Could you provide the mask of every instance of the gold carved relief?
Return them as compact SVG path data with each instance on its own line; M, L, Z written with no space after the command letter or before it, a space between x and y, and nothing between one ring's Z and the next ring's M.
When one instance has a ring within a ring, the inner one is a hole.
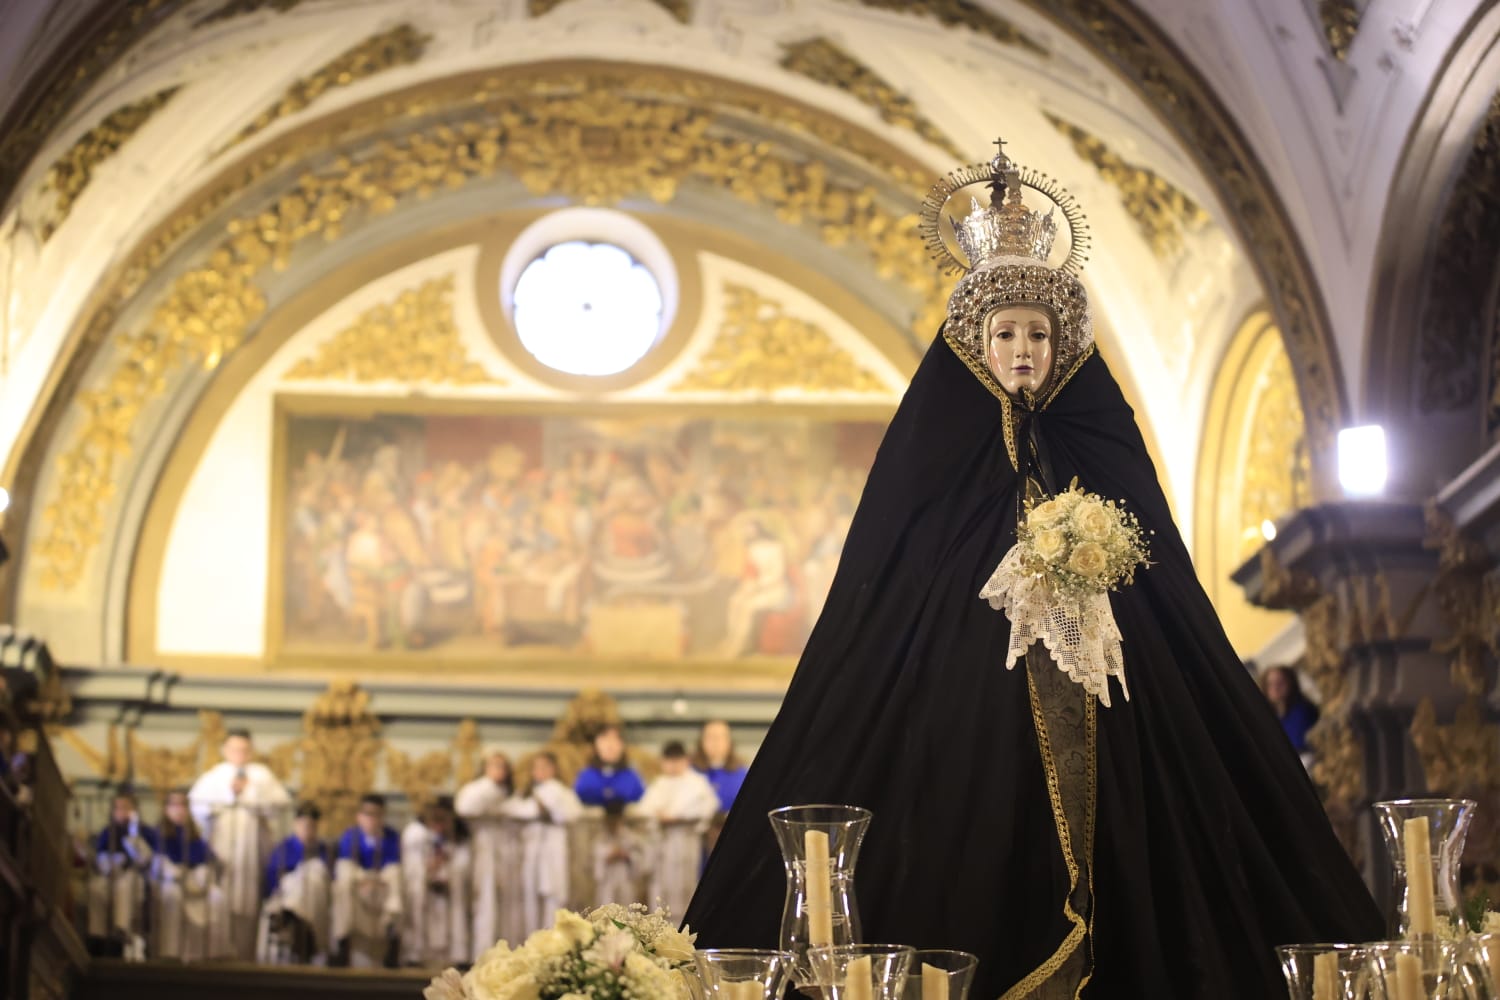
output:
M414 813L425 809L449 783L453 773L453 764L451 754L445 751L431 751L415 759L411 755L388 745L385 751L385 763L389 782L404 793Z
M500 81L467 92L475 118L429 125L380 143L366 160L343 159L301 175L293 186L253 213L234 218L204 264L177 278L143 329L121 337L121 356L104 380L77 394L81 425L57 462L58 477L42 513L42 531L32 546L42 588L68 591L82 579L89 557L101 540L117 459L130 450L130 436L148 403L163 393L168 378L195 364L210 369L241 343L268 303L256 280L268 268L284 269L294 248L310 238L337 239L351 218L389 211L399 203L506 169L538 193L563 194L595 204L642 192L664 202L687 180L715 186L748 203L766 207L787 225L808 225L831 247L860 247L879 273L904 284L920 303L914 325L923 339L936 329L945 311L945 280L914 247L916 215L887 209L875 188L835 179L824 162L791 154L769 142L709 130L716 115L699 109L724 103L700 80L648 73L589 73ZM846 148L863 142L791 109L760 106L768 117ZM871 160L917 203L923 179L914 170ZM271 167L269 158L246 170L243 183ZM96 320L107 330L108 309ZM649 93L670 90L672 101Z
M1356 0L1318 0L1318 14L1329 50L1334 57L1341 61L1346 59L1349 48L1358 32L1362 15L1360 7Z
M724 317L716 337L691 370L672 386L672 391L769 392L785 389L801 389L818 392L854 392L869 393L889 391L883 381L858 363L853 355L835 342L825 330L815 324L786 314L782 306L750 287L732 282L724 283Z
M381 724L369 708L369 694L352 681L340 680L332 683L307 711L303 720L301 798L318 804L329 829L342 830L351 825L361 796L372 791L375 785L377 758L382 746L380 736Z
M1249 557L1263 542L1262 523L1275 522L1313 502L1311 461L1307 443L1307 431L1291 361L1283 349L1271 353L1263 370L1255 374L1248 416L1249 433L1244 438L1246 447L1238 493L1240 500L1239 533L1241 559Z
M360 383L387 382L470 385L499 382L469 357L455 320L453 308L454 278L450 275L428 280L416 288L402 291L392 303L375 305L361 313L354 322L319 344L311 356L297 361L283 377L288 380L339 379Z
M1012 22L979 6L969 0L854 0L866 7L897 11L935 20L947 27L964 27L984 35L1004 45L1014 46L1046 58L1051 54L1037 42L1023 32Z
M82 135L65 153L49 167L42 184L42 192L52 198L40 224L43 239L49 238L68 217L74 205L93 179L95 170L114 155L148 122L163 108L179 88L171 87L116 109Z
M1095 168L1120 194L1123 206L1156 256L1161 259L1172 258L1183 251L1184 234L1199 231L1209 220L1209 215L1197 202L1158 174L1148 168L1127 162L1101 139L1081 128L1051 114L1045 114L1048 121L1070 141L1076 153Z
M816 82L845 91L876 112L885 122L910 131L959 160L965 160L965 155L949 137L920 112L915 103L868 66L856 59L827 38L820 36L795 43L783 43L782 67Z
M230 141L231 147L247 140L280 120L304 110L329 91L351 85L392 68L413 64L421 58L431 37L418 31L409 24L402 24L361 41L309 75L295 81L275 104L263 111Z
M1465 848L1465 861L1482 864L1481 877L1492 893L1496 887L1495 859L1500 853L1500 818L1495 807L1500 803L1500 726L1484 721L1485 712L1481 695L1469 694L1457 710L1452 724L1439 725L1432 700L1425 697L1416 710L1409 732L1426 777L1426 790L1429 794L1475 799L1479 805Z
M1344 715L1322 718L1309 734L1309 743L1316 755L1310 774L1321 791L1325 808L1336 833L1357 864L1361 864L1363 851L1358 835L1358 819L1363 810L1361 804L1365 794L1364 775L1364 757L1362 741Z
M1452 657L1450 668L1453 684L1470 697L1482 697L1492 686L1488 659L1500 654L1500 591L1491 572L1495 564L1484 545L1460 531L1450 516L1432 501L1426 507L1426 547L1439 551L1439 564L1432 586L1440 617L1447 632L1446 636L1434 642L1434 650Z

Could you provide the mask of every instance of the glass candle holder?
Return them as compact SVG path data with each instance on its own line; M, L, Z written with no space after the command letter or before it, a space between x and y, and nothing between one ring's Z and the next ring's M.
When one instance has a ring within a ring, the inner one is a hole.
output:
M923 949L915 951L907 977L904 1000L967 1000L977 971L978 958L970 953L954 950Z
M772 810L768 815L783 855L787 881L786 895L781 924L779 948L791 958L793 979L800 984L810 982L811 971L805 959L808 946L845 946L859 943L861 934L855 890L855 870L858 854L872 816L870 810L850 805L801 805ZM819 871L810 870L808 862L809 843L820 851L826 849L827 864ZM826 907L826 913L819 914L819 906Z
M1372 1000L1406 1000L1398 984L1403 955L1414 959L1420 977L1419 1000L1448 1000L1455 995L1449 991L1455 980L1457 945L1451 941L1425 936L1419 940L1380 942L1362 946L1370 962L1371 976L1369 995Z
M832 947L813 946L807 949L806 955L811 979L798 985L803 991L816 993L824 1000L902 1000L911 970L915 950L908 946L884 944L858 944Z
M1316 965L1320 956L1331 954L1333 974L1335 978L1334 997L1338 1000L1367 1000L1373 972L1366 946L1353 944L1323 943L1278 946L1275 950L1278 956L1291 1000L1315 1000Z
M1408 869L1416 860L1406 858L1405 823L1409 819L1424 818L1429 822L1430 857L1425 861L1432 866L1433 901L1438 923L1455 922L1462 917L1462 899L1460 885L1460 867L1466 836L1477 805L1472 799L1403 799L1375 802L1374 807L1392 863L1392 893L1388 914L1390 932L1396 939L1409 937L1411 923Z
M786 955L778 951L747 949L712 949L697 951L696 960L706 1000L779 1000L787 981L789 966Z
M1500 934L1485 933L1470 935L1459 944L1455 964L1456 979L1466 992L1466 1000L1500 1000Z

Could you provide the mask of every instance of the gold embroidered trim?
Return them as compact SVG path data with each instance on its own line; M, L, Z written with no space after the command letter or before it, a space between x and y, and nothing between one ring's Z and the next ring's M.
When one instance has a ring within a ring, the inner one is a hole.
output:
M988 366L970 357L945 330L943 336L951 350L993 395L1000 401L1002 408L1004 437L1006 449L1013 468L1019 470L1019 465L1013 404L1010 396L994 377ZM1081 367L1095 352L1095 345L1090 343L1066 373L1052 386L1039 404L1039 409L1049 405L1057 395L1071 380Z
M1069 888L1063 902L1063 915L1073 926L1055 952L1028 975L1004 993L1000 1000L1022 1000L1056 974L1092 934L1095 907L1092 862L1094 846L1097 789L1097 711L1094 698L1084 698L1085 753L1088 799L1085 815L1085 847L1089 856L1088 877L1089 918L1085 920L1071 905L1080 880L1080 870L1072 848L1071 833L1063 804L1060 778L1038 692L1030 671L1030 656L1028 656L1027 671L1028 696L1042 761L1058 840L1069 877ZM1073 997L1077 1000L1092 977L1092 948L1090 944L1087 963ZM1042 669L1057 669L1049 661Z

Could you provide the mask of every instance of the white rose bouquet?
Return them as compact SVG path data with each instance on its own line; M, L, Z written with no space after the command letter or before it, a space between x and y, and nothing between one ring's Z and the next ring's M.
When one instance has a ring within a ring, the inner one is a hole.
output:
M1108 593L1134 581L1134 571L1148 559L1145 536L1137 518L1120 504L1082 490L1075 479L1067 490L1051 498L1028 504L1017 530L1017 540L979 594L1010 619L1012 626L1006 666L1011 669L1033 643L1041 640L1063 671L1109 707L1108 677L1116 676L1127 699L1119 632L1108 601Z
M666 911L648 912L645 907L610 904L581 914L560 909L552 928L533 932L520 947L512 949L503 940L481 956L466 975L449 968L423 991L426 1000L690 1000L692 993L685 977L694 974L694 936L677 930Z

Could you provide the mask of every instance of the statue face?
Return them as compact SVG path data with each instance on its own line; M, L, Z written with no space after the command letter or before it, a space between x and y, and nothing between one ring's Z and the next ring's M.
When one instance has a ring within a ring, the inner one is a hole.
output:
M996 309L987 316L985 324L985 346L987 362L994 376L1008 393L1016 395L1025 390L1035 392L1046 382L1053 364L1053 328L1051 316L1041 309L1023 306Z

